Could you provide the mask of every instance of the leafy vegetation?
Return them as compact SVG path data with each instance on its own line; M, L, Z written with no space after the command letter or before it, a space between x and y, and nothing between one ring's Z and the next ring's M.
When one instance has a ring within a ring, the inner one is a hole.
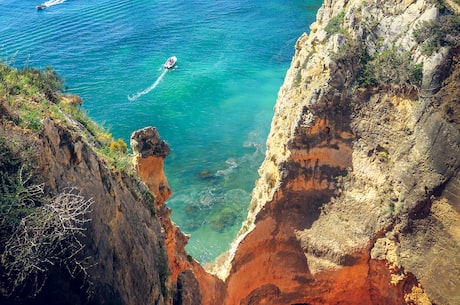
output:
M366 88L379 86L394 85L403 86L407 85L420 86L422 81L423 65L413 63L410 52L404 52L395 47L380 50L371 55L367 51L363 42L356 40L349 40L343 44L337 53L333 57L334 60L344 66L348 67L349 71L354 71L356 76L356 84L360 87Z
M1 63L0 66L0 78L1 82L0 87L0 92L3 96L4 94L15 95L22 94L31 97L37 97L42 95L46 98L53 102L56 102L58 98L58 93L62 93L64 91L63 86L64 80L58 76L56 72L49 66L43 71L33 68L16 69L12 68L5 64Z
M17 226L22 218L30 214L36 207L41 205L41 196L40 198L41 186L32 184L33 176L32 162L33 154L33 148L31 144L19 138L7 137L3 131L0 135L0 231L0 253L7 239Z
M307 57L302 64L300 69L297 72L295 79L295 84L298 85L299 85L302 79L302 75L301 73L306 67L310 59L313 55L315 52L313 49L308 55Z
M94 263L91 257L84 257L82 240L94 200L84 198L76 188L61 189L58 194L52 194L42 181L35 169L38 138L42 137L46 119L52 119L58 126L71 131L65 134L79 139L81 135L114 172L134 173L127 145L122 139L115 140L107 129L93 122L80 107L81 100L64 94L63 81L50 67L43 71L27 68L19 70L0 62L0 302L12 300L21 303L25 298L36 296L44 286L48 276L62 276L56 273L57 267L68 271L73 284L91 285L87 271ZM166 254L162 253L160 271L161 289L167 296L169 270ZM153 196L143 183L138 196L151 204L150 209L152 216L155 212Z
M447 4L445 0L430 0L431 3L435 4L438 9L445 12L446 11L450 11L451 9L448 4ZM460 0L453 0L454 3L460 4Z
M43 131L44 119L49 118L69 129L76 131L94 145L96 151L108 164L120 171L131 170L127 146L121 139L114 141L110 133L90 120L84 111L64 93L63 80L49 67L43 71L27 68L19 70L0 62L0 299L5 298L21 300L39 293L52 269L59 265L69 271L72 278L86 274L86 269L89 265L85 258L79 256L83 246L79 241L84 231L83 225L90 220L87 216L93 201L86 199L74 188L67 189L58 194L49 194L45 189L45 184L41 183L35 168L37 150L35 146L37 137Z
M359 69L369 60L369 56L366 51L364 43L357 40L349 39L342 45L337 53L333 54L333 59L337 62L350 68L351 68L353 72L356 68Z
M113 170L126 172L130 174L133 172L126 143L120 139L114 141L110 132L90 119L84 110L80 108L78 104L72 103L64 94L64 80L58 76L56 72L49 67L42 71L32 68L16 69L0 62L0 98L6 100L11 108L17 113L17 122L13 122L24 129L37 133L43 129L43 118L51 118L63 124L70 129L77 129L85 139L93 144L100 157L102 157Z
M342 12L330 19L328 23L325 28L326 33L327 31L328 37L329 37L333 35L333 34L340 33L345 34L345 30L343 28L345 13L343 10Z
M410 52L403 52L396 48L392 47L378 52L364 63L358 77L358 82L359 86L364 87L383 86L391 84L402 86L408 84L416 86L420 86L422 81L422 64L413 64Z
M441 47L454 45L460 42L460 17L457 15L444 15L432 21L428 21L424 22L413 31L413 35L417 43L421 44L422 53L428 56L439 50Z

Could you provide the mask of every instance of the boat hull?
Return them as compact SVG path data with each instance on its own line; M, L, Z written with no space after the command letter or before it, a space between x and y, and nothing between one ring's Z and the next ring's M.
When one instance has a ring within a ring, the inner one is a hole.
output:
M164 67L166 69L170 69L174 67L177 61L177 57L176 56L172 56L165 62Z

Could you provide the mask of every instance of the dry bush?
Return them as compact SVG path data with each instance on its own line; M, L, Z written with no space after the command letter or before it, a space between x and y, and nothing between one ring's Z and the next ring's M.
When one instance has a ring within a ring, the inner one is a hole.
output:
M85 232L85 224L91 220L87 217L91 210L93 199L86 199L74 188L69 188L36 209L30 214L23 218L5 245L1 260L4 269L8 280L4 288L8 295L23 293L35 295L43 288L49 271L52 266L60 265L68 269L72 277L82 272L85 273L89 266L80 254L85 246L79 241Z

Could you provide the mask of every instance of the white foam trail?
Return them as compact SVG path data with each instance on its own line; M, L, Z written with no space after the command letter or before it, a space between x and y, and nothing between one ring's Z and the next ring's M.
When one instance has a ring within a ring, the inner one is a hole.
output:
M162 73L156 80L153 84L144 90L135 94L131 96L128 95L129 102L130 101L134 101L136 100L143 95L147 94L151 91L156 88L164 76L168 71L169 70L165 69L164 70Z

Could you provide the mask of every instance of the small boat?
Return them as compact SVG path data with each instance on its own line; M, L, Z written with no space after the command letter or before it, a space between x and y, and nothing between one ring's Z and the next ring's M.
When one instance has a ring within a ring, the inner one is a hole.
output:
M166 69L170 69L173 68L177 61L177 57L176 56L172 56L168 58L164 65L165 70Z
M65 2L65 0L49 0L36 6L36 9L39 11L51 6L61 4Z

